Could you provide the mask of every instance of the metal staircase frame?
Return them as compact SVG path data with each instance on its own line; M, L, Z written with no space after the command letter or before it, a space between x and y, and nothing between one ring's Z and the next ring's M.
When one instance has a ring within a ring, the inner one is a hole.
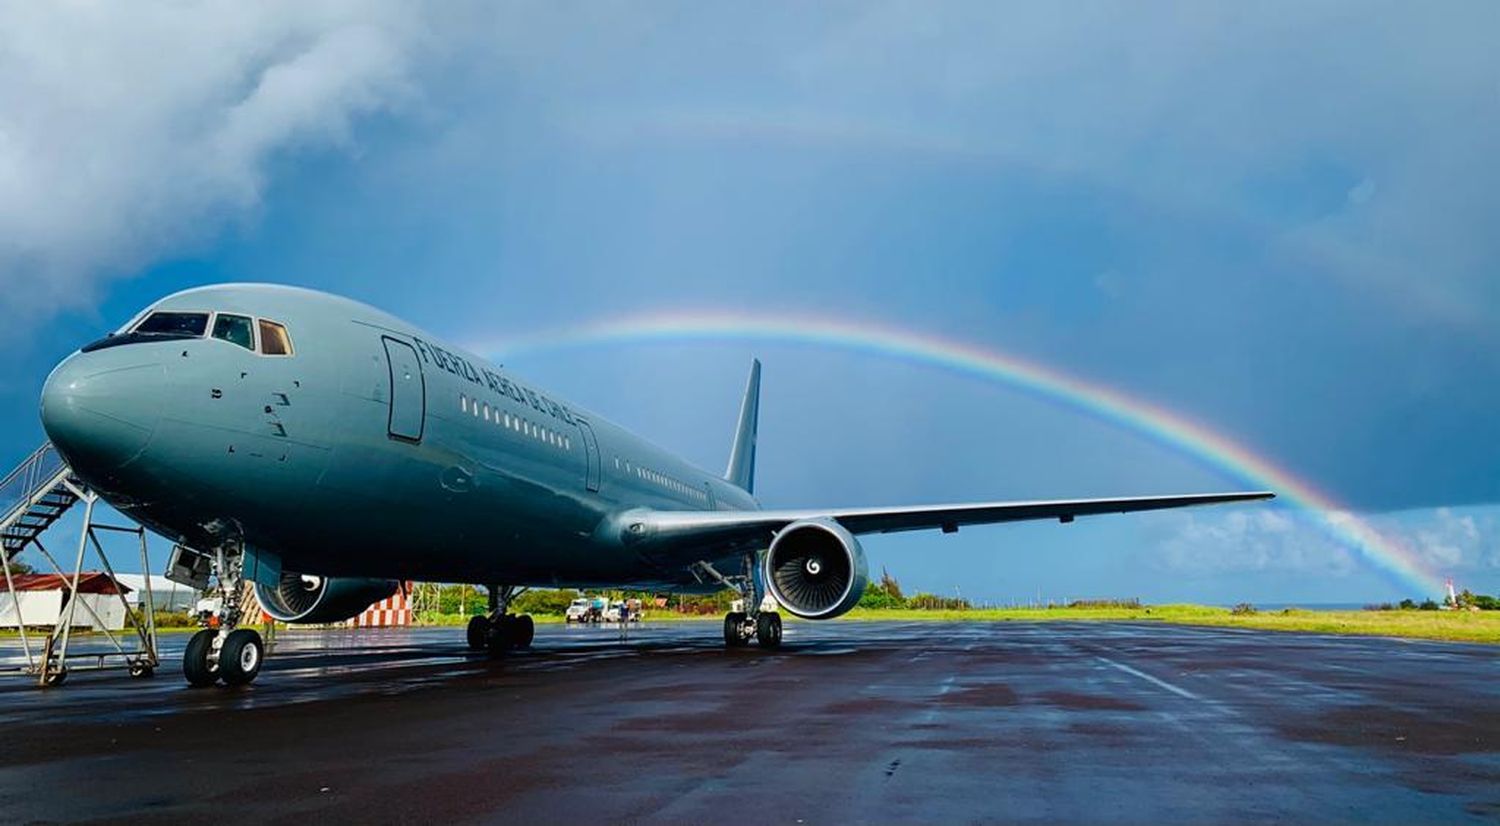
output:
M71 471L50 443L45 443L0 481L0 555L11 557L23 550L33 538L41 534L78 501L81 484L63 485L71 479Z
M159 664L153 597L145 529L139 526L125 527L96 523L93 515L100 498L79 481L49 443L44 444L0 482L0 560L6 592L13 596L24 662L17 672L36 677L39 686L59 686L71 670L127 669L132 676L149 676ZM135 536L144 580L144 598L141 612L133 611L123 593L117 594L135 640L133 649L123 642L132 635L103 630L101 634L114 650L84 652L68 651L80 603L96 626L106 625L92 606L78 596L78 587L91 546L105 572L114 580L114 569L100 539L99 532ZM64 583L66 607L58 623L35 646L22 618L19 595L14 589L13 558L33 545ZM84 516L71 569L65 569L41 541L41 535L79 501L84 502Z

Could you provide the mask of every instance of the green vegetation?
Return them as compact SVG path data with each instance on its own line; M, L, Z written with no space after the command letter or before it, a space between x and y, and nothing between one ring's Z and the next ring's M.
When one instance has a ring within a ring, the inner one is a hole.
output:
M33 573L34 571L33 567L22 560L12 558L9 563L10 572L12 576L18 576ZM3 584L3 574L0 574L0 584Z
M1331 611L1292 609L1264 613L1248 602L1227 608L1193 605L1144 606L1137 600L1083 600L1035 607L973 608L966 600L937 598L927 594L906 598L898 582L883 569L879 581L870 583L858 607L845 617L854 621L892 620L979 621L1148 621L1190 625L1242 627L1269 630L1376 635L1500 644L1500 599L1464 591L1444 606L1429 599L1419 604L1409 598L1396 605L1378 605L1362 611Z
M1388 636L1500 644L1500 612L1480 611L1329 611L1290 609L1272 612L1235 613L1235 609L1194 605L1161 605L1126 608L1059 606L1031 608L985 608L966 610L856 609L845 617L854 621L891 620L918 621L1148 621L1187 625L1238 627L1267 630Z
M170 611L159 608L154 614L155 627L159 630L170 629L184 629L191 628L195 629L199 627L196 618L183 611ZM138 610L132 610L131 614L127 621L127 628L145 621Z
M918 593L906 598L897 580L882 568L880 581L869 583L858 604L860 608L876 610L897 610L902 609L936 611L964 611L972 608L970 602L960 597L948 598L926 593Z
M1463 592L1458 595L1456 610L1438 610L1445 606L1431 600L1369 606L1366 610L1336 611L1294 609L1264 611L1247 602L1228 608L1193 605L1143 605L1137 599L1085 600L1043 606L998 608L974 607L967 599L920 593L907 596L896 579L883 569L878 580L869 584L857 607L844 618L851 621L1145 621L1189 625L1238 627L1269 630L1376 635L1500 644L1500 599ZM737 596L729 590L706 596L671 596L662 607L651 593L607 590L603 595L611 599L640 598L646 606L646 619L651 622L719 618ZM487 603L485 592L472 586L442 586L418 598L420 624L454 626L466 624L469 616L483 612ZM531 614L539 622L562 622L562 613L578 591L538 589L526 592L514 601L514 610Z

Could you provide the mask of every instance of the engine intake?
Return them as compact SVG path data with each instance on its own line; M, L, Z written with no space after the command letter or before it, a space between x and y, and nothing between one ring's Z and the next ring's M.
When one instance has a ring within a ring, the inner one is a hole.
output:
M852 609L862 596L868 581L866 561L860 544L848 530L832 520L809 520L792 523L777 535L766 554L764 576L767 588L774 599L791 614L807 619L832 619Z
M258 582L255 586L256 596L263 610L277 621L310 624L338 622L355 617L371 605L392 595L399 589L400 583L395 580L355 578L327 578L283 571L274 589Z

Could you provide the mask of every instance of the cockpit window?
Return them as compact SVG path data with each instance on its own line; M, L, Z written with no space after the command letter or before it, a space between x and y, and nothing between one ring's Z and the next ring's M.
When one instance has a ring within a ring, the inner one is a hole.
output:
M287 356L292 355L292 345L286 329L282 324L262 318L259 322L259 328L261 344L261 352L266 355Z
M138 324L132 332L139 334L185 337L202 337L206 331L208 320L208 313L188 312L155 312Z
M248 350L254 350L253 336L251 318L244 316L221 313L216 316L213 327L212 337L234 343Z
M86 353L119 346L142 343L161 343L201 338L208 328L209 312L166 312L152 312L127 332L115 333L86 345L80 351Z

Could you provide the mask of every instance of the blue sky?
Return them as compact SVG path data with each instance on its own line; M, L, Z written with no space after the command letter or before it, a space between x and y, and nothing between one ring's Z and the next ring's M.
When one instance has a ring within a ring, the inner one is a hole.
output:
M322 288L370 301L458 343L495 341L626 314L731 310L875 322L1016 355L1169 409L1224 434L1312 483L1462 586L1500 592L1500 233L1500 63L1496 4L1295 3L1259 5L915 3L777 4L752 11L727 4L189 4L148 10L17 5L0 10L0 311L13 320L0 331L0 448L17 459L42 439L34 405L47 370L68 352L175 288L224 280L273 280ZM611 345L493 355L521 373L713 469L723 464L744 371L752 354L766 361L760 490L766 505L840 505L1175 492L1254 485L1128 432L994 383L861 353L779 343L719 341ZM870 557L912 586L994 600L1087 595L1211 601L1365 601L1409 595L1293 510L1277 506L871 538Z

